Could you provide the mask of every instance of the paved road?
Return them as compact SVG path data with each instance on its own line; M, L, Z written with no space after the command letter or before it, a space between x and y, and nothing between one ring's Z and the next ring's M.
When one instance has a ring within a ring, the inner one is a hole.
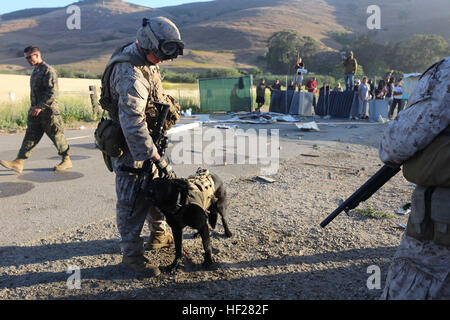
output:
M2 228L0 235L0 246L16 245L34 239L44 238L62 231L91 223L115 215L115 196L114 174L106 170L100 151L94 147L93 130L66 130L66 136L69 140L74 168L58 174L52 171L53 166L59 162L60 158L50 140L45 136L31 156L25 163L25 168L21 176L0 166L0 224ZM268 155L257 160L258 164L248 164L255 156L248 156L248 151L242 151L237 146L238 135L233 134L226 138L229 147L222 146L217 141L226 136L227 129L217 129L217 132L204 130L215 126L211 124L203 127L203 133L192 129L183 137L171 136L171 144L168 153L174 160L177 154L189 154L191 161L198 157L205 162L209 159L203 158L201 153L214 156L212 150L217 146L218 153L213 164L175 164L174 168L178 176L186 176L193 173L200 166L208 168L222 177L225 181L241 175L253 176L261 173L260 169L268 166L263 160L276 162L277 152L270 151L271 142L262 142L267 145ZM340 121L330 126L323 124L321 132L300 133L293 123L279 123L268 125L239 125L246 133L258 133L257 129L279 129L280 160L313 150L313 143L322 146L335 144L346 139L351 143L360 143L360 132L349 135L348 129L342 129L350 123ZM23 133L13 135L0 135L0 159L10 160L14 159L23 138ZM246 164L234 164L236 160L230 162L225 156L236 153L246 159ZM369 132L378 124L358 123L358 126ZM188 144L190 138L197 146L192 146L180 153L181 147ZM203 141L202 147L198 148L198 141ZM247 138L247 149L252 140ZM220 164L225 159L228 165ZM255 139L250 145L255 146ZM230 146L234 140L235 147ZM251 127L255 132L248 131ZM278 149L278 143L273 143ZM224 151L222 156L220 150Z

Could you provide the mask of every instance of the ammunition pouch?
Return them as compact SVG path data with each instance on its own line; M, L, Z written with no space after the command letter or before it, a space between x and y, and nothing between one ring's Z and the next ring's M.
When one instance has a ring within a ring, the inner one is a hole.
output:
M116 119L118 118L118 102L113 100L110 96L108 96L104 95L106 96L101 96L100 100L99 98L99 103L104 110L108 112L108 114L111 118ZM104 88L103 86L102 89Z
M406 232L408 236L412 237L418 240L431 240L440 245L450 247L450 205L448 199L450 199L450 188L439 188L429 187L427 188L419 186L413 192L411 203L411 213L409 218Z
M168 131L179 121L181 108L179 104L175 100L172 96L164 94L157 102L168 104L170 105L169 111L165 120L164 125L164 131ZM157 107L155 106L153 102L149 99L146 110L146 120L150 133L157 129L158 111Z
M123 153L124 148L126 144L124 136L120 125L116 122L110 119L102 118L97 127L94 134L97 147L105 154L110 157L114 157L116 158L120 157Z
M105 165L106 165L107 169L111 172L115 171L113 169L113 167L111 157L106 154L107 153L102 152L103 157Z

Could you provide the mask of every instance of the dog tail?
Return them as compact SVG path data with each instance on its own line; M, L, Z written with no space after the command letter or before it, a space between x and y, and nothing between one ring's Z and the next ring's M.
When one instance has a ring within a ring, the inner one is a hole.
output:
M217 223L218 215L217 211L215 210L211 210L211 211L208 215L208 220L210 225L212 229L215 229Z

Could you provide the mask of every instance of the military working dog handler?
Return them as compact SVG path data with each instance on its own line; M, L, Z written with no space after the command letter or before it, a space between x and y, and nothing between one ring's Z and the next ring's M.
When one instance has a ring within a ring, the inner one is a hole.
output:
M153 101L169 104L171 107L165 125L166 130L179 119L179 105L175 104L172 98L164 94L158 64L165 60L174 59L183 54L184 46L178 29L174 23L163 16L149 19L144 19L142 27L138 30L135 43L131 43L120 48L113 54L105 69L102 80L102 95L100 103L104 109L108 111L113 123L120 125L120 136L124 143L117 142L121 147L106 162L116 175L116 191L117 195L116 214L117 223L121 239L120 244L123 257L122 263L131 270L150 276L159 275L159 267L151 265L144 255L144 244L140 234L146 219L150 225L151 235L146 247L151 250L174 245L173 237L168 231L163 214L143 200L142 195L134 195L135 186L138 178L137 174L124 171L124 166L138 169L144 166L151 166L154 178L161 176L170 178L175 176L170 166L161 158L149 132L154 124L155 114L155 108ZM99 141L97 136L97 144L102 144L106 141Z

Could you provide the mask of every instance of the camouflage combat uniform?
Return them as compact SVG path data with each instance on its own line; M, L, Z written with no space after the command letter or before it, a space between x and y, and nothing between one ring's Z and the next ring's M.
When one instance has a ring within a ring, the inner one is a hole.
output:
M33 150L39 142L45 132L56 146L59 155L64 156L69 155L69 146L64 135L63 122L58 109L56 98L58 90L58 81L56 71L50 66L43 61L39 66L35 67L31 75L30 79L31 95L30 93L31 107L41 108L42 110L37 117L28 115L28 120L26 133L22 145L18 154L18 159L28 159Z
M113 169L116 175L116 190L117 196L116 213L117 223L121 239L120 246L124 256L133 256L143 254L143 239L139 236L147 217L152 232L161 233L167 231L167 226L163 214L143 201L141 196L137 197L135 208L132 210L133 205L131 201L137 178L135 174L124 172L118 168L122 165L137 168L142 167L144 161L153 157L157 151L150 136L146 120L146 111L148 111L148 101L150 96L152 100L162 101L163 91L159 68L153 65L140 66L134 67L131 63L123 62L115 65L110 78L110 86L111 94L118 103L118 117L126 142L123 155L118 158L112 158ZM123 53L140 55L135 43L124 48ZM153 165L154 177L157 177L157 168Z
M446 186L436 186L430 204L432 209L426 209L427 204L423 199L424 187L418 185L412 196L412 210L408 222L407 230L402 239L401 243L389 268L385 287L381 299L450 299L450 246L438 244L433 240L420 240L413 237L412 229L420 211L431 210L431 218L436 230L437 224L433 217L440 216L448 221L450 212L450 203L447 198L434 196L436 195L449 194L450 189ZM427 71L419 82L409 102L410 107L399 113L397 118L389 125L384 134L380 147L380 157L383 162L398 165L409 159L429 145L436 137L446 132L450 122L450 89L449 85L450 69L450 57L448 57ZM422 198L417 197L422 193ZM448 233L448 223L446 228Z

